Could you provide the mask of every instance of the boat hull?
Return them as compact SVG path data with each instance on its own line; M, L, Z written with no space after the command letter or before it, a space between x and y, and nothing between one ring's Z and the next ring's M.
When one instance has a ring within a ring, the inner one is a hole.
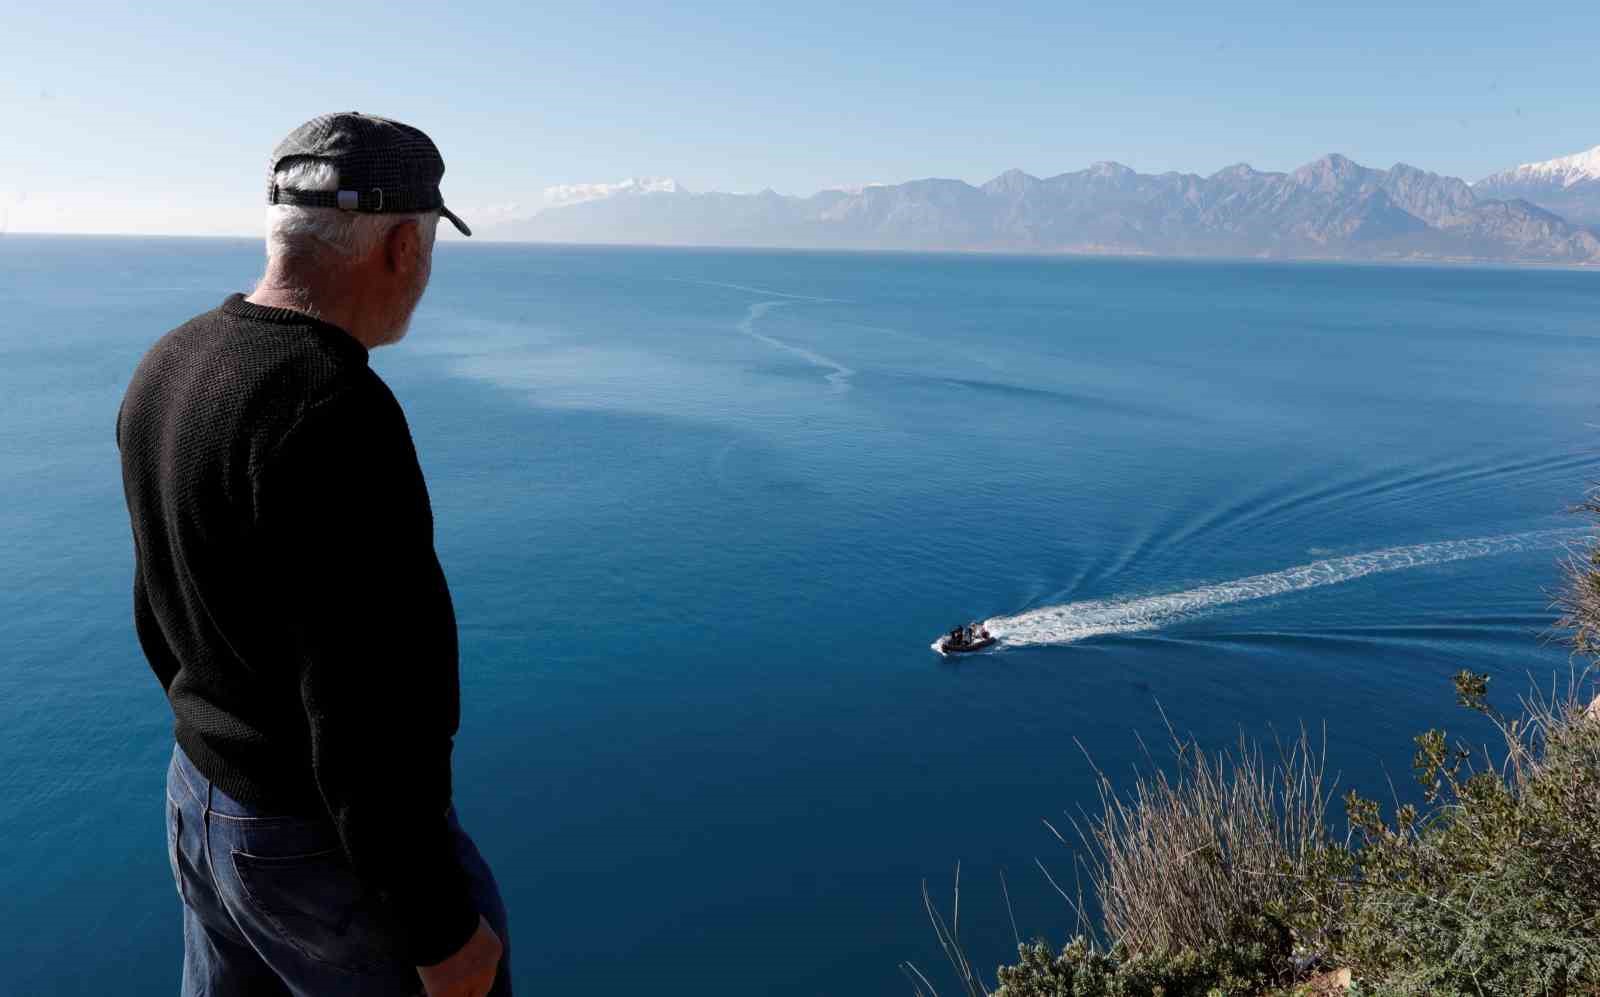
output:
M982 650L996 644L998 639L993 636L964 644L953 644L948 637L942 638L938 643L937 648L939 653L948 655L955 654L969 653Z

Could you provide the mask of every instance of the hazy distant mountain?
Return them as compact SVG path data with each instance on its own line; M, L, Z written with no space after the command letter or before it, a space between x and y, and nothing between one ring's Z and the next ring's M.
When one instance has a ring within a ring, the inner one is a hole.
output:
M1208 177L1182 173L1142 174L1110 161L1043 179L1012 169L977 188L959 180L931 179L790 197L767 191L752 195L641 189L558 207L491 232L497 238L542 241L838 248L1064 252L1390 259L1459 259L1600 264L1600 234L1525 201L1492 199L1463 181L1399 164L1387 170L1368 169L1340 155L1328 155L1289 173L1261 172L1241 163Z
M1600 226L1600 145L1587 151L1542 162L1525 164L1497 173L1478 182L1474 187L1475 191L1486 196L1500 198L1522 198L1579 223Z

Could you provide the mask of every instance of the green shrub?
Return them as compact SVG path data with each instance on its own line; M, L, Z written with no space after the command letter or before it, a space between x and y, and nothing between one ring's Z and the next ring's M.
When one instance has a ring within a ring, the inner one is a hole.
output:
M1019 947L1019 963L998 969L999 997L1206 997L1213 994L1264 993L1275 984L1273 967L1278 961L1271 945L1248 944L1210 947L1204 954L1188 948L1169 954L1131 955L1120 945L1106 952L1080 936L1055 954L1042 941Z
M1459 700L1491 719L1506 739L1499 763L1475 772L1466 750L1435 729L1416 737L1415 770L1424 790L1424 806L1400 806L1389 820L1377 803L1352 792L1345 799L1350 834L1338 841L1327 830L1322 760L1304 734L1269 766L1257 749L1207 758L1192 741L1175 741L1175 773L1138 777L1129 796L1119 798L1101 775L1101 811L1079 828L1085 866L1101 910L1101 922L1057 951L1042 942L1020 945L1017 962L997 970L997 989L990 991L968 964L954 925L948 925L923 891L930 916L968 997L1198 997L1292 993L1314 967L1349 967L1358 994L1388 997L1476 995L1600 996L1600 716L1591 715L1576 680L1563 695L1524 701L1522 716L1508 720L1487 705L1487 677L1464 672L1455 677ZM938 993L921 973L908 966L918 992Z
M1531 704L1523 717L1511 722L1486 706L1485 677L1462 672L1456 680L1463 703L1492 717L1506 739L1505 761L1498 770L1471 772L1468 751L1451 745L1443 731L1431 731L1417 738L1416 770L1427 792L1428 811L1401 806L1392 823L1384 820L1376 803L1351 794L1347 801L1350 822L1359 840L1360 885L1349 893L1340 954L1374 994L1589 994L1600 981L1600 722L1587 715L1579 698Z

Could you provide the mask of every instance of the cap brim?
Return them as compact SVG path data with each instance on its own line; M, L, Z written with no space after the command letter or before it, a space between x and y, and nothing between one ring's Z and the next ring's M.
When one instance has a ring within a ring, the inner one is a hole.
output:
M470 237L472 233L466 223L446 207L441 204L440 209L441 215L450 220L457 230L464 236Z

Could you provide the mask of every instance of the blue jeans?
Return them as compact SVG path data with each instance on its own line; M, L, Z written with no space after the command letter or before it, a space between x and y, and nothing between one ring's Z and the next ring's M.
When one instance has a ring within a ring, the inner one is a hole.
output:
M183 997L329 997L422 994L422 985L414 967L405 963L345 859L332 823L325 818L263 814L229 797L200 773L182 750L175 746L167 781L167 844L175 881L184 909ZM449 815L457 850L479 908L506 947L491 997L510 997L510 943L504 906L489 868L458 823L453 808Z

